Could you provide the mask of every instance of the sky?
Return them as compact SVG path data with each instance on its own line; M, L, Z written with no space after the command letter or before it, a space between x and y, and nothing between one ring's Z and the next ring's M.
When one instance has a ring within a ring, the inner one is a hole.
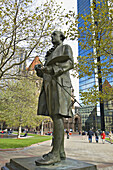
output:
M62 5L64 9L65 7L65 10L74 10L76 15L77 13L77 0L57 0L57 3L62 3L60 2L64 3ZM73 53L75 63L77 61L78 51L78 42L76 40L72 41L68 41L70 40L64 42L68 44L71 46ZM71 76L71 79L74 90L74 94L76 97L77 101L79 101L79 80L78 79ZM75 105L75 106L79 106L76 102Z
M75 11L75 14L77 14L77 0L57 0L57 4L58 2L60 5L61 1L63 4L62 5L64 9L65 7L65 10L71 10ZM78 46L77 41L69 41L69 40L65 43L67 43L71 46L73 50L74 59L76 62L76 56L78 55L78 51L77 48L78 50L77 44Z
M57 0L55 1L59 4L61 4L62 1L62 6L65 10L69 11L70 10L74 10L76 15L77 13L77 0ZM78 43L75 39L74 41L69 40L65 40L64 43L65 44L67 44L71 46L73 52L74 62L78 61L77 60L78 52ZM74 94L76 97L77 101L79 101L79 81L78 79L73 77L72 75L71 77L72 85L74 89ZM37 0L34 2L39 3L39 2L42 3L46 2L46 0L38 0L37 2ZM78 106L80 105L76 104L74 105ZM64 29L65 31L65 28Z

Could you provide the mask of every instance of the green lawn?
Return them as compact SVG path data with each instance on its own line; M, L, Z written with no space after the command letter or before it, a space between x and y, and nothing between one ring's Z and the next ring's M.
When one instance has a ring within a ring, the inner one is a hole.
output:
M16 139L6 138L0 138L0 147L1 149L14 148L19 148L29 146L33 144L38 143L49 140L53 137L51 136L42 136L34 134L28 134L29 136L33 136L33 137L21 139L18 139L14 138Z
M106 140L110 142L109 138L106 138ZM112 142L113 144L113 139Z

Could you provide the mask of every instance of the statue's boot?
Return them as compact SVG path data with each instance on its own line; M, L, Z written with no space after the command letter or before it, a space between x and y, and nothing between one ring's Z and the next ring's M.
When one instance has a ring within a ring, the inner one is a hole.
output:
M61 160L65 160L66 159L66 155L65 152L61 152L60 155Z
M65 152L61 152L63 153L60 153L60 158L61 160L65 160L66 159L66 155ZM51 152L48 153L43 155L42 157L45 159L51 155L53 153Z
M56 163L61 161L60 156L58 155L54 155L53 153L49 153L48 156L43 157L39 160L36 160L35 162L37 166L46 165L52 165ZM46 155L46 154L45 153L45 155Z

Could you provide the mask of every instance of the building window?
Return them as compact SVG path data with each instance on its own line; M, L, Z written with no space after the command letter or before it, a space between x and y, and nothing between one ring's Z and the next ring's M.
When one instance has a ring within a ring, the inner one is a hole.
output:
M106 103L107 109L108 107L108 100Z
M109 123L111 123L111 118L109 116Z
M113 101L111 101L111 104L113 108Z
M107 116L106 118L106 123L107 121Z

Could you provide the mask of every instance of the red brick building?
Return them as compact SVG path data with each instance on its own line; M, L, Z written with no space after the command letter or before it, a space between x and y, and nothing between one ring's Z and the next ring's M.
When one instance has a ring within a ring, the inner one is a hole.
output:
M35 65L40 64L41 64L41 61L40 61L38 56L36 56L34 60L32 62L27 69L27 71L33 72L32 73L32 75L35 71L35 68L34 70Z

